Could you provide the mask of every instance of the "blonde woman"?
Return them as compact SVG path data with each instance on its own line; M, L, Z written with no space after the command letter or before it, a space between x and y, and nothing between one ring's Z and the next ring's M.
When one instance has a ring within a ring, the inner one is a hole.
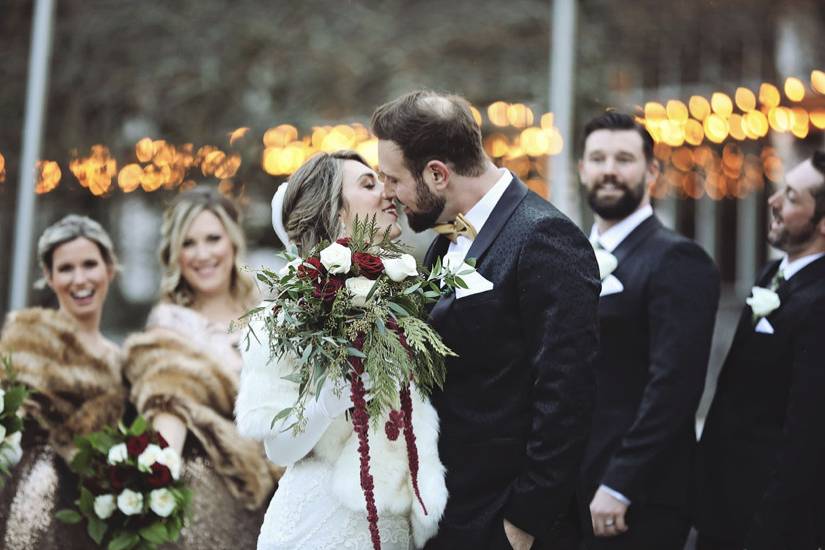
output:
M0 493L0 546L6 550L88 548L91 543L82 525L64 525L53 518L57 510L72 506L78 483L66 465L72 456L74 437L92 432L119 420L124 410L125 394L121 374L118 348L101 334L100 325L104 302L115 274L116 258L110 238L98 223L86 217L69 215L46 229L39 240L37 253L44 280L56 295L59 306L57 310L33 308L12 312L7 316L0 338L0 355L9 355L19 381L25 383L33 392L22 407L25 415L21 460Z
M293 404L298 394L297 384L283 378L293 370L289 358L271 362L264 329L254 320L257 338L249 338L249 348L244 347L244 369L235 413L240 432L263 441L271 461L289 467L269 507L258 541L258 550L372 548L360 478L357 437L345 412L353 406L347 391L338 395L326 384L305 411L306 429L296 436L288 427L294 419L271 424L277 413ZM374 216L381 229L389 228L392 239L401 235L395 204L384 196L382 181L357 153L346 151L332 154L322 153L311 158L280 187L273 200L273 227L285 246L295 245L303 255L320 242L347 236L357 215L361 219ZM383 429L371 430L369 439L381 544L384 550L405 550L421 546L435 534L447 497L443 469L437 451L438 417L430 403L413 391L413 422L419 453L419 482L427 513L414 503L405 442L389 440Z
M136 407L184 458L186 472L194 494L192 522L183 530L181 548L250 548L254 546L255 534L263 515L263 505L273 492L280 471L266 461L261 444L240 436L232 421L232 410L237 393L241 364L238 348L240 332L230 332L231 323L243 315L258 300L254 282L241 268L245 242L235 206L213 188L203 187L183 193L165 213L162 229L161 256L162 270L161 301L150 313L145 332L131 336L125 344L125 373L132 385L130 396Z

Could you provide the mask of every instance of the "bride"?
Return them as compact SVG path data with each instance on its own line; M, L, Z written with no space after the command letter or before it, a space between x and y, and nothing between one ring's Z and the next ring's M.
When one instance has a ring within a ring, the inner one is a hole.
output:
M285 428L295 422L290 417L272 426L274 415L296 402L299 386L282 378L293 370L289 359L271 360L262 321L251 322L254 333L244 354L244 363L236 409L236 421L242 435L263 440L269 460L288 468L268 509L258 540L258 550L295 549L369 549L372 545L361 486L357 436L345 412L353 406L347 390L337 395L327 383L316 398L307 401L305 430L297 435ZM321 241L331 241L346 235L355 218L375 217L380 228L389 227L392 239L400 235L395 206L383 195L383 185L359 154L346 151L332 154L321 153L308 160L277 192L273 200L273 227L285 246L296 245L302 256ZM384 433L382 421L378 430L370 429L371 472L375 481L375 496L382 549L389 550L420 548L436 533L447 499L443 467L437 454L438 418L430 404L413 391L413 424L419 449L419 482L426 513L413 496L404 438L391 442Z

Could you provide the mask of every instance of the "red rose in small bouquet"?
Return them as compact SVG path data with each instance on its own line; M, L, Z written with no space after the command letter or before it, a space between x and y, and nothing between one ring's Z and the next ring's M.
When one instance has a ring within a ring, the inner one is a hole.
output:
M182 462L178 453L172 449L160 434L149 429L145 420L139 416L128 429L121 424L117 429L111 427L76 439L77 452L70 466L80 479L80 497L76 503L77 509L60 510L57 514L59 520L69 523L77 523L85 519L89 536L98 545L113 549L154 549L159 545L177 540L187 515L191 500L191 493L182 480Z
M361 464L361 486L365 495L367 514L374 548L380 548L373 480L369 465L369 424L386 418L384 429L389 439L395 440L403 433L407 449L410 477L417 500L426 515L426 508L418 488L418 457L412 421L411 383L425 396L436 386L442 386L445 375L445 358L454 354L427 323L428 305L456 287L466 287L460 277L472 271L458 272L445 268L439 262L427 273L402 246L390 241L387 231L378 239L374 220L363 222L356 219L352 236L332 243L322 243L303 258L288 258L288 265L277 273L266 270L258 271L257 278L269 287L275 297L271 305L254 309L246 315L264 319L273 357L288 355L297 358L297 370L288 377L299 384L299 397L293 407L279 412L272 423L293 416L298 419L291 428L298 432L306 424L302 414L307 399L327 381L350 391L354 407L351 418L358 439ZM369 375L371 388L364 388L362 373Z

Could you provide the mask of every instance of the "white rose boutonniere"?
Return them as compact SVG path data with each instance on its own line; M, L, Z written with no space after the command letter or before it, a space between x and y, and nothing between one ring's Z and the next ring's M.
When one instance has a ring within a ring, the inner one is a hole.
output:
M352 253L351 249L338 243L332 243L320 252L320 261L330 274L345 274L350 271L352 259Z
M746 304L751 307L753 314L755 320L765 317L780 307L781 301L777 293L769 289L760 287L752 287L752 296L746 299Z

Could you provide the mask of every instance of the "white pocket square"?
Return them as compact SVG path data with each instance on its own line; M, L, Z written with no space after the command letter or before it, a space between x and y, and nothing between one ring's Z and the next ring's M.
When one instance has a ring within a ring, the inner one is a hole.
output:
M462 275L461 278L468 288L467 289L456 287L456 299L461 299L476 294L492 290L494 286L492 282L488 280L476 271L474 271L467 275Z
M614 275L610 274L605 277L602 281L602 285L601 289L600 296L601 297L612 294L621 293L624 289L623 284Z
M755 332L767 334L774 334L774 329L766 317L762 317L758 322L755 327Z

